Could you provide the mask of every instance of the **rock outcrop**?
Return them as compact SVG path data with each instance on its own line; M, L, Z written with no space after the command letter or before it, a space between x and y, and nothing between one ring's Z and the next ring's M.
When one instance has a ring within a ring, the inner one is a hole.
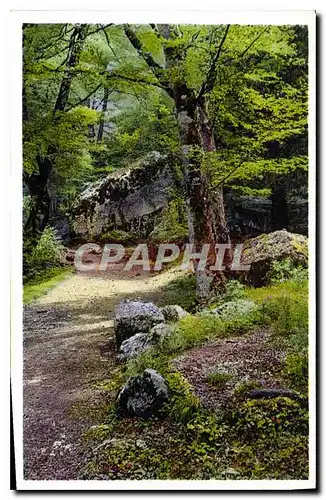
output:
M286 230L282 230L267 234L263 234L255 238L249 239L245 241L243 248L241 260L242 264L250 266L250 270L246 274L246 280L256 286L263 286L266 282L267 274L273 261L281 261L288 258L296 265L307 267L308 263L308 238L302 235L288 232Z
M117 347L120 347L123 341L130 338L137 333L146 333L150 331L152 327L160 323L164 323L164 317L159 308L150 302L145 302L129 300L124 300L117 305L115 312L115 317L114 322Z
M152 152L130 167L120 169L110 174L102 180L91 185L78 196L70 212L70 226L71 236L83 239L87 239L100 236L114 231L121 231L134 235L135 239L148 238L150 234L155 234L155 229L161 221L161 213L170 200L171 188L175 187L175 177L173 171L175 160L173 156ZM281 209L274 206L271 198L259 196L240 196L231 192L227 192L224 199L226 208L227 221L232 239L249 237L274 230L273 214L275 210L282 213ZM283 226L293 233L307 234L308 228L308 204L307 193L297 187L291 191L285 192L287 207L287 223ZM59 228L64 237L69 234L66 222L61 221Z
M75 237L86 238L94 237L115 230L120 230L134 234L136 238L146 238L151 233L158 222L161 211L167 204L170 198L170 188L174 185L173 166L174 159L170 156L153 152L140 161L129 168L123 168L109 175L102 180L89 186L77 199L70 212L71 229Z
M273 203L271 198L260 196L240 196L233 193L226 193L225 198L227 221L232 239L256 236L262 233L268 233L275 231L273 220ZM307 235L308 233L308 197L306 191L296 190L286 193L287 207L287 223L282 226L287 228L290 232Z
M169 397L169 389L164 379L159 373L152 369L146 369L142 374L129 379L118 395L117 400L117 414L122 417L139 417L147 419L156 414L162 407Z

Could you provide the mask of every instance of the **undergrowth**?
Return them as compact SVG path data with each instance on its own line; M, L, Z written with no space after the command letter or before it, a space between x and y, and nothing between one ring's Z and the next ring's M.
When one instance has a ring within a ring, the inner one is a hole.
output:
M303 395L307 396L308 368L308 323L307 280L303 278L300 270L300 278L282 279L260 289L244 288L235 282L227 287L224 295L217 298L219 303L242 299L254 300L258 307L231 320L223 320L217 316L196 314L188 316L179 321L172 335L165 338L159 349L152 348L119 367L107 388L117 393L122 384L131 376L143 373L145 368L153 368L163 375L170 389L171 397L158 416L147 421L139 419L117 419L113 406L104 427L98 430L101 435L100 442L104 439L115 439L114 443L89 462L85 477L96 477L101 474L110 479L306 479L308 475L308 411L299 403L283 397L270 400L248 400L245 395L249 389L261 387L260 381L248 380L237 385L235 391L237 401L234 407L218 412L207 411L202 405L193 388L172 362L174 358L189 349L215 339L238 336L262 327L268 327L272 332L271 342L281 347L285 353L281 376L284 380L284 386L295 390ZM231 375L222 372L217 368L208 377L207 381L217 390L223 390ZM172 291L180 293L181 287L176 284ZM90 438L95 438L96 430Z

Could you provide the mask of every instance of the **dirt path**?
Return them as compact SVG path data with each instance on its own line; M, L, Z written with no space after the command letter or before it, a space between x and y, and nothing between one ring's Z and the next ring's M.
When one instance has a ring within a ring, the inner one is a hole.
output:
M178 276L178 271L169 271L157 276L122 275L118 271L105 276L96 276L74 275L65 280L33 304L25 307L24 316L24 473L26 479L78 479L83 463L85 451L81 439L82 432L92 425L103 421L103 415L107 403L105 393L94 386L97 381L108 380L114 366L113 317L116 304L125 298L141 298L158 302L162 297L159 289Z

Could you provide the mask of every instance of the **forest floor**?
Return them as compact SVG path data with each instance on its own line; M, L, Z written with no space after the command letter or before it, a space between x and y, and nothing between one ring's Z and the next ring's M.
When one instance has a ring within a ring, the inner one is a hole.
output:
M122 273L117 268L109 274L74 274L63 281L45 295L24 308L24 471L25 479L77 479L84 457L84 450L81 435L89 426L102 422L106 407L106 392L96 386L96 382L109 379L114 366L115 348L114 344L113 317L115 306L125 298L141 298L159 303L162 298L161 289L180 275L180 271L170 270L159 275L132 273Z
M191 315L180 322L175 339L187 343L170 345L170 350L141 355L129 366L117 363L113 319L116 305L125 298L148 300L160 306L177 303L191 311L194 297L193 276L172 268L160 273L123 272L118 264L105 273L72 274L41 297L24 307L24 477L29 480L114 479L260 479L268 478L295 479L307 478L307 414L299 403L287 399L252 402L243 400L243 390L259 387L272 389L293 388L289 382L291 375L296 387L303 376L302 390L305 395L304 370L300 356L306 335L305 318L306 285L290 281L264 288L246 290L247 297L264 305L264 321L259 314L251 321L248 316L224 323L210 317ZM131 418L117 419L114 407L117 392L130 373L142 372L145 367L152 367L163 373L174 392L168 418L152 418L147 421ZM240 412L233 423L218 415L225 405ZM219 377L213 384L210 375L229 375L221 387ZM266 299L272 306L274 320L268 322ZM284 373L284 361L288 351L292 353L287 369ZM223 368L223 373L214 373L215 367Z

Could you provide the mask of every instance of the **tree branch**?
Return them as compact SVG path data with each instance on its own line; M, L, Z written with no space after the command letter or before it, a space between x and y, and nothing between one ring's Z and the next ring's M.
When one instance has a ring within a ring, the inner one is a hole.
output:
M260 32L256 38L251 42L247 48L243 51L239 57L240 58L242 58L254 44L262 35L265 31L266 32L269 27L270 26L266 26L266 28Z
M269 26L266 26L257 36L248 46L238 57L231 59L229 59L225 61L225 64L227 64L236 60L238 60L242 58L250 49L263 34L264 33L269 29Z
M206 81L202 86L197 98L198 101L205 93L210 92L211 92L214 86L216 80L217 72L217 64L224 44L230 28L230 27L229 23L226 27L224 34L222 38L216 54L214 58L212 60L211 64Z
M121 80L125 80L131 82L140 84L152 86L166 90L164 86L163 86L158 82L151 82L144 79L134 78L128 76L117 74L111 74L106 77L111 78L116 78Z
M249 156L246 157L240 161L240 163L230 172L221 180L218 184L214 185L214 190L220 186L230 177L234 174L236 170L240 168L243 164L243 163L249 159Z
M65 111L69 111L74 108L82 104L86 101L98 90L102 87L102 84L99 84L96 88L91 91L87 96L81 99L76 103L73 105L71 105L65 109L67 110Z
M93 35L94 34L98 32L103 30L104 32L105 30L105 29L113 25L113 23L109 23L111 24L104 25L100 25L100 27L95 30L88 33L87 36Z
M141 42L137 36L134 30L127 24L124 25L124 30L126 35L130 42L137 51L140 56L144 59L147 64L153 71L155 75L156 77L157 75L157 70L162 70L163 68L158 64L150 53L143 50L143 47Z

